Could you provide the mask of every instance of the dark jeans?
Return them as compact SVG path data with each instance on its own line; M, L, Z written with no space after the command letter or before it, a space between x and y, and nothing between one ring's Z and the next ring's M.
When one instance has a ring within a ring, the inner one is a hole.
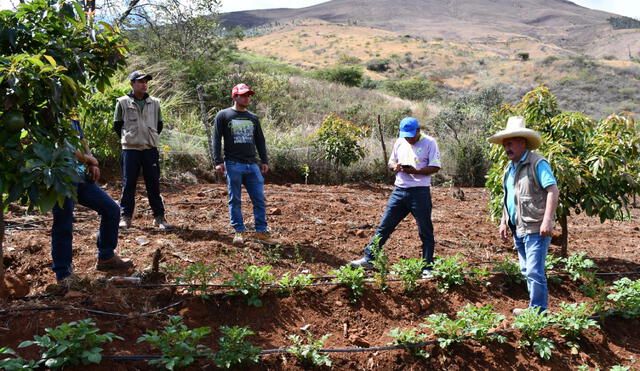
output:
M120 209L116 202L99 187L94 183L79 183L77 187L78 203L98 212L101 216L100 228L97 239L98 259L108 259L114 256L114 251L117 245L118 235L118 226L120 218ZM58 280L72 274L72 245L74 200L66 197L62 209L56 204L53 209L53 224L51 233L53 269Z
M433 264L433 259L435 242L431 217L432 208L432 204L430 192L430 187L420 187L404 188L396 187L391 194L381 222L376 231L376 235L380 237L379 243L382 247L400 222L410 213L413 215L416 221L420 238L422 242L422 257L427 264ZM372 250L370 249L373 239L365 249L365 256L367 260L373 260Z
M142 167L148 200L154 216L164 216L164 207L162 199L160 195L160 177L159 154L157 148L142 150L122 150L123 185L120 205L123 215L129 217L133 215L135 204L135 196L137 180Z

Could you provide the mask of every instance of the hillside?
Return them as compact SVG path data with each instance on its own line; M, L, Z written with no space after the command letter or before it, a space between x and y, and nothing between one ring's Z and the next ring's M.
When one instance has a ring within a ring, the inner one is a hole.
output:
M325 3L299 9L278 9L235 12L223 14L222 19L226 26L239 26L247 28L285 23L302 19L363 26L430 39L441 38L448 41L488 44L523 38L563 48L576 53L598 56L611 54L620 58L628 57L629 49L633 55L640 53L640 32L636 30L613 30L606 20L615 14L588 9L565 0L525 0L521 1L503 0L400 0L396 1L382 0L333 0Z

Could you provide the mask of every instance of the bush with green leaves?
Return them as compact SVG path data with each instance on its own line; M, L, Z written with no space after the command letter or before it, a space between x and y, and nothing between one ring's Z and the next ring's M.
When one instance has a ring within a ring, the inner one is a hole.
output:
M351 293L350 298L351 302L355 303L363 296L365 288L364 286L365 274L363 267L359 267L355 268L349 265L345 265L336 270L329 271L329 274L336 276L334 281L347 287Z
M534 351L543 359L550 359L553 350L555 346L552 340L544 337L540 334L549 324L552 319L543 312L540 312L538 307L529 307L516 317L511 327L521 330L522 336L520 339L520 344L529 347L533 347Z
M485 343L495 339L502 343L507 339L500 335L492 335L488 334L493 330L496 329L505 318L502 314L493 312L493 306L489 304L479 307L467 303L461 310L457 312L457 318L463 323L463 335L469 337L482 343Z
M279 280L274 283L278 287L276 292L283 294L289 294L295 291L299 291L305 288L313 283L314 276L311 274L300 274L295 276L291 278L289 272L285 272Z
M474 283L479 284L486 286L492 285L491 284L491 282L487 279L491 274L491 273L487 268L483 267L471 267L469 271L469 276L472 280Z
M181 268L173 266L168 268L168 271L178 275L175 278L175 284L182 284L193 285L186 288L188 292L195 294L199 292L202 297L208 299L209 297L206 293L208 288L207 286L211 280L218 276L218 273L215 269L215 264L206 264L199 262L189 266L183 270Z
M440 292L444 292L455 286L459 286L465 283L465 273L464 269L468 266L468 262L461 262L462 256L463 255L458 254L448 257L441 257L439 256L434 259L433 267L433 276L439 279L437 285Z
M593 277L593 272L590 272L589 269L597 268L595 264L591 259L586 258L586 252L579 253L573 254L566 258L562 260L565 265L565 269L570 276L573 281L576 281L582 279L589 279Z
M306 339L298 335L294 334L290 335L287 338L294 344L287 348L287 352L295 356L303 367L308 368L324 366L331 367L332 363L328 355L320 353L319 350L323 348L324 344L331 334L326 334L317 340L314 340L312 333L308 331L305 331L306 335Z
M430 81L424 79L412 78L413 79L401 80L390 79L385 81L385 89L400 97L401 98L411 100L424 100L432 98L438 93Z
M372 240L370 247L373 257L372 263L375 270L374 279L383 292L388 288L387 280L389 272L389 261L388 257L385 252L383 246L380 246L380 235L375 235Z
M389 65L390 63L389 59L372 59L366 63L366 68L371 71L378 72L385 72L389 69Z
M224 283L236 291L227 293L230 295L236 295L241 294L247 297L247 301L249 305L257 307L262 306L262 302L260 299L262 289L267 285L272 283L276 278L270 272L272 268L271 266L258 267L254 265L252 265L245 268L245 271L241 273L233 273L233 278Z
M60 368L65 366L80 365L99 364L102 359L102 350L101 345L107 342L112 342L114 339L123 340L125 339L110 332L99 334L100 329L95 326L95 322L91 319L87 319L62 324L54 328L45 328L46 334L41 336L35 335L33 340L24 341L17 347L21 348L36 345L44 349L44 351L41 355L41 359L46 367L53 368Z
M357 143L359 140L367 135L367 130L359 127L349 121L343 119L332 113L325 117L320 127L315 135L314 144L323 154L324 159L331 161L337 166L343 166L347 167L353 163L364 157L365 153L364 147Z
M0 369L7 371L31 371L35 370L39 368L43 360L26 360L22 358L17 356L16 352L12 349L7 347L0 347L0 356L15 356L11 357L0 359Z
M146 342L150 344L162 353L160 358L148 361L149 364L157 367L171 370L187 366L194 362L196 356L206 355L210 355L211 350L205 346L198 343L212 332L209 327L202 327L190 329L184 324L182 316L169 316L167 325L163 327L162 331L154 330L147 330L147 333L141 336L137 339L137 343Z
M417 280L421 278L422 272L425 269L426 265L425 261L421 258L409 258L405 259L400 259L397 263L392 266L392 269L395 274L400 277L405 292L411 292L415 290L418 285Z
M546 271L548 281L552 282L558 285L561 281L560 277L554 274L550 274L549 272L553 271L558 263L562 262L562 258L560 257L556 257L552 254L547 254L545 261L545 273Z
M425 318L426 323L419 325L423 327L430 329L437 338L439 346L444 349L450 345L462 341L464 328L465 323L461 319L451 318L446 313L441 313L437 314L431 314L429 317Z
M328 67L318 70L313 73L314 77L319 79L355 87L361 84L363 77L363 72L361 67L357 66L352 66L338 65L333 67Z
M611 289L612 291L607 297L612 304L612 309L616 311L625 318L635 318L640 317L640 279L634 281L626 277L614 282Z
M220 348L213 358L218 368L229 368L242 365L249 363L256 363L259 361L261 349L244 340L248 336L256 334L247 327L233 326L234 327L220 326L221 335L218 341Z
M577 348L577 341L579 340L583 332L591 327L600 328L599 324L594 320L589 318L593 312L588 303L570 303L563 302L559 304L560 309L550 315L551 321L558 329L561 336L569 340L572 347Z
M389 345L410 345L417 344L423 342L427 339L428 335L420 332L416 329L408 329L394 328L389 332L388 336L394 339ZM430 354L426 352L426 350L421 347L415 346L405 348L410 354L414 356L418 356L424 358L429 358Z
M513 261L509 257L505 257L503 261L497 263L493 269L494 272L502 273L505 276L507 283L515 284L519 285L526 281L519 266L519 264Z

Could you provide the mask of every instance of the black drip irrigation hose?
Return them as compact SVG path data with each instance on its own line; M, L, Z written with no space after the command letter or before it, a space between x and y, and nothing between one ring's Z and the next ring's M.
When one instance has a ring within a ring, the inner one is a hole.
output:
M94 314L123 318L132 319L150 316L164 311L179 305L183 303L186 300L181 300L179 301L158 309L148 312L133 315L109 312L91 309L72 306L57 306L35 307L16 308L4 310L0 310L0 315L2 315L19 312L32 311L47 311L70 310L82 311Z

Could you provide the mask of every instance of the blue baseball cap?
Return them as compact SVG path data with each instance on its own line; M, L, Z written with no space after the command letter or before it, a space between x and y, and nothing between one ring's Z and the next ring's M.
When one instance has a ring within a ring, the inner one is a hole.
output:
M414 137L419 126L418 120L412 117L406 117L400 122L399 129L400 129L399 136L400 138Z

